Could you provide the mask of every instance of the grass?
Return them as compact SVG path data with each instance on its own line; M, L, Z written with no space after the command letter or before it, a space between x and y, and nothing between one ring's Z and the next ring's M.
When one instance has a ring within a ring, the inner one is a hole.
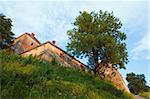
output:
M50 63L46 61L40 61L32 57L24 58L11 52L4 51L0 51L0 57L1 63L0 67L1 73L0 77L1 79L1 90L0 94L2 99L15 98L41 98L46 99L44 98L61 99L112 99L133 99L132 95L129 94L117 89L109 82L100 79L89 73L84 73L86 72L77 69L64 67L59 65L58 63Z
M144 99L150 99L150 92L143 92L139 94L141 96L146 98Z

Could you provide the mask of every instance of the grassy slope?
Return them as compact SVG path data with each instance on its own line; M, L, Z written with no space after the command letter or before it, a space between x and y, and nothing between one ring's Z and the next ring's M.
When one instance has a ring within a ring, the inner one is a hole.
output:
M77 69L70 68L59 66L59 64L51 64L53 63L39 61L30 57L28 58L23 58L17 55L8 53L4 51L0 51L0 55L1 63L0 67L1 71L1 93L1 97L4 98L24 98L22 97L31 98L47 98L60 99L65 98L69 99L73 98L82 99L132 99L132 96L128 94L116 89L111 83L98 79L100 78L94 77L94 76L84 72Z
M150 99L150 92L145 92L138 94L143 97L145 97L145 99Z

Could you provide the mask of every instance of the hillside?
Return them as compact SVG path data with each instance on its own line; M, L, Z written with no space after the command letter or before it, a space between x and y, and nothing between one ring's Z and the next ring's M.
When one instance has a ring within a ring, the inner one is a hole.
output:
M0 51L0 55L1 65L0 64L1 72L1 97L2 99L7 98L47 98L60 99L65 98L70 99L74 98L81 99L132 99L131 95L117 89L109 82L101 80L97 77L95 77L89 73L86 73L77 69L69 68L60 66L59 64L55 62L51 63L44 61L40 61L33 58L32 57L24 58L18 55L11 53L13 52Z

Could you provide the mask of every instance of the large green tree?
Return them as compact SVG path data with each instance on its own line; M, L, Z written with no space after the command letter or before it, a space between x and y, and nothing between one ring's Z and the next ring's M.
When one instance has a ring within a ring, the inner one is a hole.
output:
M95 73L97 73L97 69L100 65L101 63L106 64L112 64L112 66L121 68L125 68L124 64L128 62L128 54L126 50L126 45L124 41L126 38L126 34L120 31L122 24L118 17L114 17L113 13L114 12L110 13L106 11L104 12L100 10L98 13L94 12L89 13L85 11L84 12L80 12L80 15L76 18L74 24L73 22L74 28L70 30L69 29L67 33L69 37L70 41L67 46L67 49L70 54L74 55L74 56L82 58L83 57L90 57L93 59L94 63L94 69Z
M10 47L13 37L14 34L13 33L11 30L12 28L12 22L10 18L6 18L6 16L2 14L0 14L0 49L4 49Z
M129 73L129 75L128 73L126 79L128 82L128 87L130 91L131 92L135 94L139 94L140 92L149 91L150 89L150 87L146 85L146 82L144 74L137 74L137 75L133 73Z

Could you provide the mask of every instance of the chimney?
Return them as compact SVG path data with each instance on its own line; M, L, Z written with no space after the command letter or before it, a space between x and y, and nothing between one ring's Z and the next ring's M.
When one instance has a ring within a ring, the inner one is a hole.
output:
M33 33L30 35L33 37L36 35Z
M56 41L54 40L53 39L52 44L55 45Z

